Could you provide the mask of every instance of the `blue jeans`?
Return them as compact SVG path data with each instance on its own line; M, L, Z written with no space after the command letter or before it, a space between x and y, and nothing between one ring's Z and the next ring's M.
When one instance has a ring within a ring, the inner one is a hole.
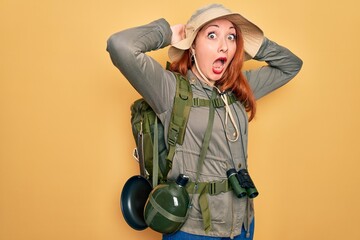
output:
M219 237L213 237L197 235L187 233L180 231L178 231L172 234L164 235L163 236L162 240L226 240L231 239L228 237L223 238ZM234 237L234 240L253 240L254 232L254 220L253 220L250 226L250 227L249 231L250 235L247 239L246 236L247 232L245 230L243 225L242 229L241 234L237 236Z

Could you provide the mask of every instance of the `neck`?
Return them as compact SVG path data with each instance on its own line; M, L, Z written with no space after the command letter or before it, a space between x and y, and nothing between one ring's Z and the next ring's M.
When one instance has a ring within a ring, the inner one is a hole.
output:
M214 82L210 81L206 78L202 77L202 74L199 73L195 66L194 65L191 69L195 76L203 83L207 85L212 87L214 86Z
M208 80L201 71L197 63L196 57L195 54L193 56L195 63L192 67L192 70L199 80L208 85L213 87L215 82L215 81Z

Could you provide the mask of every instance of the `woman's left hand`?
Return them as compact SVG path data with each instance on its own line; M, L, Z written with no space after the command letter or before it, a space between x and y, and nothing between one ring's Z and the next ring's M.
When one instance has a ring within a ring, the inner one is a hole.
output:
M185 25L183 24L179 24L171 26L172 33L172 37L171 42L172 45L184 39L185 37Z

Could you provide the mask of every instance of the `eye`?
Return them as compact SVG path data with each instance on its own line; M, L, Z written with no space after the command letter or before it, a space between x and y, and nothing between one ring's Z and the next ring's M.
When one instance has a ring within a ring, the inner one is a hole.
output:
M228 39L232 41L236 40L236 34L230 34L229 36L228 34Z
M216 35L214 32L210 32L207 37L210 39L216 39L217 36Z

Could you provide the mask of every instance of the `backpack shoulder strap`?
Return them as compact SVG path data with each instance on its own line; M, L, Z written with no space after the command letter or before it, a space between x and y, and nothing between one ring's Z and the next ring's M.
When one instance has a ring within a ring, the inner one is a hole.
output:
M176 78L176 91L174 99L174 103L170 123L168 133L168 141L169 151L167 156L167 160L169 169L171 169L172 165L172 160L175 153L176 144L183 144L187 124L193 100L192 99L192 93L191 86L188 80L179 73L174 73Z

